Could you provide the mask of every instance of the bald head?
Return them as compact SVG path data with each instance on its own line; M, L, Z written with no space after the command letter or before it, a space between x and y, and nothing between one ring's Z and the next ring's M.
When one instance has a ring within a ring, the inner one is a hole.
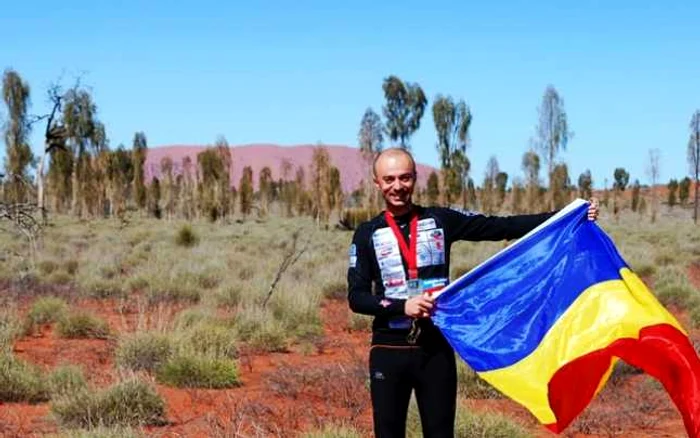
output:
M403 214L410 211L412 203L411 199L415 184L416 176L416 167L414 159L409 152L403 149L392 148L383 151L375 159L373 165L374 180L375 184L382 194L386 203L387 211L395 215Z
M400 148L389 148L384 150L375 157L373 164L373 174L375 178L378 176L378 168L384 163L388 161L403 160L408 160L412 169L414 174L416 173L416 168L415 161L412 155L407 150Z

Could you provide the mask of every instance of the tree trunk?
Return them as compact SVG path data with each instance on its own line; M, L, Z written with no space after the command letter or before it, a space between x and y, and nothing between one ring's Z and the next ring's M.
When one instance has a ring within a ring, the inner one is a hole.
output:
M696 166L695 179L695 188L694 195L695 193L694 206L694 222L696 225L698 221L699 195L698 174L700 173Z
M44 174L45 156L46 154L45 149L41 156L39 161L36 179L37 181L37 204L38 208L41 213L44 224L46 221L46 217L44 205Z

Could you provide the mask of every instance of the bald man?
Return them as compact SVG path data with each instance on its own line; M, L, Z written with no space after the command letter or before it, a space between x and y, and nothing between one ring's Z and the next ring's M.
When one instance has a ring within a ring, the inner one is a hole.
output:
M372 327L372 343L369 356L370 384L375 436L382 438L405 437L406 417L411 394L415 390L424 438L454 437L457 382L455 356L451 347L441 333L432 323L430 316L435 304L428 292L441 289L448 283L451 244L456 241L493 241L519 238L552 216L554 212L540 214L499 217L470 213L442 207L424 207L411 203L417 177L415 162L411 154L402 149L391 148L380 153L373 162L374 182L384 199L385 209L381 214L362 224L355 231L349 253L350 261L347 275L349 306L353 312L374 316ZM598 212L596 202L592 202L588 218L596 220Z

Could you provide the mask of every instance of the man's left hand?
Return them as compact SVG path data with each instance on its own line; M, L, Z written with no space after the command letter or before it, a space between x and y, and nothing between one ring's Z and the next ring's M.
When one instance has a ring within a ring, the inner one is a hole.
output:
M587 216L589 220L593 221L597 220L597 219L599 212L599 206L597 198L591 198Z

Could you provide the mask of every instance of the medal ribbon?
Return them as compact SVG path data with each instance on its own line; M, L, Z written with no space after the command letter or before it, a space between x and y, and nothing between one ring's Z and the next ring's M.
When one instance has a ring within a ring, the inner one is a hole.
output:
M418 217L417 213L413 212L410 221L410 242L407 244L393 216L387 211L385 213L385 218L398 242L401 253L408 266L408 273L409 279L418 279L417 256L417 229Z

